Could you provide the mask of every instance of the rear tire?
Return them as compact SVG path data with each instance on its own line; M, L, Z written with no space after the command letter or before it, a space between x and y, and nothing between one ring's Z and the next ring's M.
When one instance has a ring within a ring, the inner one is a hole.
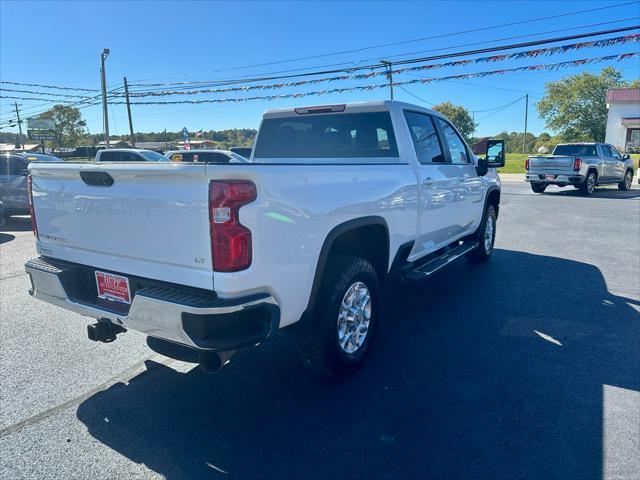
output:
M479 263L488 261L493 251L495 239L497 220L497 214L495 205L491 204L487 207L481 226L476 235L476 239L479 243L478 247L469 253L466 257L472 262Z
M547 187L547 184L541 183L531 183L530 185L533 192L536 193L543 193Z
M628 169L623 180L623 181L618 184L618 189L622 191L626 191L631 189L633 175L633 171Z
M581 194L585 195L590 196L594 193L597 180L597 176L595 172L591 171L588 174L585 182L580 185L580 190Z
M341 377L350 374L362 364L371 346L380 314L380 289L377 274L369 261L358 257L336 255L329 257L316 308L298 342L298 351L305 366L315 372L326 376Z

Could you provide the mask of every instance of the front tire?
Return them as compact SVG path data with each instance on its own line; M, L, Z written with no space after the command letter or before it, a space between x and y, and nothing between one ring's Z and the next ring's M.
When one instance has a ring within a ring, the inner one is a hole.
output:
M631 189L633 173L630 169L625 174L623 181L618 184L618 189L622 191L626 191Z
M531 186L531 190L535 193L543 193L547 187L547 184L541 183L531 183L530 186Z
M468 254L468 259L473 262L479 263L488 261L493 251L495 240L497 220L497 212L494 205L488 205L480 228L476 237L479 242L479 246Z
M371 346L380 314L380 289L377 274L369 261L358 257L336 255L329 257L327 267L314 313L299 339L298 348L303 363L312 371L328 376L345 376L356 370L363 362Z
M597 180L597 176L595 172L591 171L588 174L586 179L584 183L580 185L580 190L581 194L590 196L594 193Z

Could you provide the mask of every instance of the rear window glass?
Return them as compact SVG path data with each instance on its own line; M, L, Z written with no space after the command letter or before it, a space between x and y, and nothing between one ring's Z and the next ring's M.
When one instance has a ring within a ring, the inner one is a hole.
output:
M596 148L595 145L557 145L553 153L555 155L578 156L597 156Z
M254 160L261 159L351 159L392 158L394 162L398 161L398 152L389 112L365 112L367 113L306 115L278 118L268 118L263 121L255 149Z
M193 162L216 163L229 163L229 158L228 156L218 152L192 152L185 150L186 151L176 152L169 155L169 159L174 162Z

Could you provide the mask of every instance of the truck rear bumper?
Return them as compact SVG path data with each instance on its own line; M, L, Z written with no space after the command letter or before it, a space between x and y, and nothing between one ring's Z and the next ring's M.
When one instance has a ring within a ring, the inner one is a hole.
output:
M550 172L548 173L525 173L525 181L533 183L541 183L559 185L579 185L584 182L585 178L583 176L575 174L555 174ZM545 176L550 174L554 176L554 179L550 179Z
M203 350L228 351L258 343L272 336L279 330L280 310L274 298L268 294L256 294L235 299L220 299L212 292L145 279L130 277L133 301L128 305L99 298L93 279L94 268L78 264L40 257L27 262L24 267L31 280L32 287L29 292L33 297L92 318L108 320L115 324L159 338Z

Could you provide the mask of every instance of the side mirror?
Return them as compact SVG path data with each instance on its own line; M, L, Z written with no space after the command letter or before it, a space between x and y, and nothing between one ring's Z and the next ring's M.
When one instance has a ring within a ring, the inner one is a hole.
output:
M504 140L487 140L486 160L486 164L487 168L496 168L505 166L505 153Z
M629 160L631 158L629 154L624 154L622 157L623 160Z

